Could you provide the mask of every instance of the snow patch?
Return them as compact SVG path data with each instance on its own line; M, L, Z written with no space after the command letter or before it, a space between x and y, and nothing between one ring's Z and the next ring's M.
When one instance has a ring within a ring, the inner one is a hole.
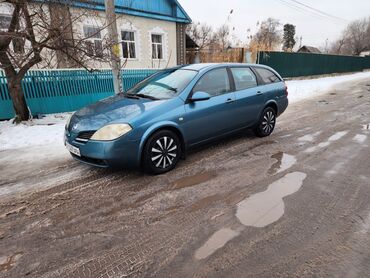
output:
M370 77L370 72L359 72L359 73L330 77L319 78L315 79L297 80L286 81L288 88L289 95L288 96L290 104L296 102L303 100L313 97L325 94L334 86L338 84L343 82L354 81L361 79Z
M59 143L59 145L63 144L63 139L64 127L67 120L71 113L62 113L58 114L50 114L40 119L33 119L27 122L23 122L17 125L12 123L12 120L0 122L0 151L31 146L39 146L52 144L54 145Z

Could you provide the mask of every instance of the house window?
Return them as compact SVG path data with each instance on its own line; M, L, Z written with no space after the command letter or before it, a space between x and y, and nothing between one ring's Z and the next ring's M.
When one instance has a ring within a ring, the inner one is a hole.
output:
M162 39L162 35L154 34L151 35L152 45L152 59L163 59L163 50Z
M121 35L122 41L121 40L123 54L123 58L132 58L130 59L136 58L135 41L135 33L132 31L121 31Z
M12 42L13 48L13 50L15 53L22 54L24 53L24 46L25 42L24 39L20 38L13 38Z
M7 31L10 25L11 20L12 16L8 15L6 15L2 14L1 16L0 14L0 30L5 31Z
M96 27L88 26L84 26L83 29L84 35L86 40L85 41L87 55L91 57L102 57L103 55L103 50L101 34L100 28Z
M25 43L23 38L19 38L15 37L12 40L12 45L11 43L12 50L16 53L20 54L24 53L24 45ZM1 14L0 17L0 30L6 32L7 32L11 22L12 17L11 15L7 15Z

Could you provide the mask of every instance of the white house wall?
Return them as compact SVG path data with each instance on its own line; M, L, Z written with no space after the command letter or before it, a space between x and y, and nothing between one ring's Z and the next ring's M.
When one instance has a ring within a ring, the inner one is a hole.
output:
M176 40L176 23L174 22L153 19L149 18L132 16L129 15L117 14L117 27L119 34L119 39L121 39L121 30L135 31L135 41L136 59L124 59L122 56L122 47L120 43L120 50L121 64L128 68L163 68L177 65ZM89 25L102 27L107 26L104 12L100 11L90 10L78 8L70 8L71 19L73 23L73 36L77 39L83 37L83 25ZM152 60L152 55L151 34L161 34L163 47L163 59L157 60ZM32 68L54 68L57 64L55 55L51 51L43 49L42 53L43 61ZM109 63L95 60L88 61L88 66L94 68L110 68ZM2 14L12 14L12 6L5 3L0 3L0 9ZM101 31L102 38L107 38L107 30L106 28ZM35 35L40 38L44 35L35 28ZM40 4L29 4L30 10ZM44 9L48 15L48 6L44 5ZM30 47L26 43L25 48Z
M121 63L127 68L162 68L175 66L177 62L176 43L176 23L172 22L153 19L141 17L137 17L128 15L117 14L117 27L119 35L119 39L121 39L121 31L134 31L135 35L135 43L136 59L126 59L122 57L122 47L120 44L120 51ZM80 18L79 20L74 22L73 31L75 36L83 36L83 25L91 25L99 27L103 27L107 25L104 12L96 11L87 11L83 9L75 8L70 8L72 19L73 22L75 18ZM152 55L151 34L162 34L163 54L163 59L159 60L153 60ZM96 61L91 61L89 66L96 68L105 68L110 67L108 63ZM107 37L107 30L103 29L101 34L102 38Z

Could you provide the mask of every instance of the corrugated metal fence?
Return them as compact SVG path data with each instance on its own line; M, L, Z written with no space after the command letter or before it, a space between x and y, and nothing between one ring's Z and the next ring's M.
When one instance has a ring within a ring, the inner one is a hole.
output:
M337 55L318 54L306 53L269 52L258 52L257 62L271 67L277 71L284 77L293 77L314 75L349 72L361 71L365 69L370 69L370 57L347 56Z
M84 70L30 70L22 81L22 86L26 99L28 105L33 115L40 114L56 113L69 111L73 111L106 97L113 95L113 79L111 70L102 70L91 72ZM6 79L3 71L0 70L0 119L8 119L14 117L14 112L11 99L8 90ZM156 72L158 70L150 69L125 69L121 72L123 80L123 84L125 91L148 76Z

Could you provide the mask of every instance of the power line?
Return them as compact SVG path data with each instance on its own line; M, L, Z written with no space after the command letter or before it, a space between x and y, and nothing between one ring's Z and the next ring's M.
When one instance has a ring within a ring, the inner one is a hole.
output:
M308 11L307 10L297 6L290 2L288 2L285 0L278 0L280 3L286 6L295 10L303 13L306 14L310 15L314 17L322 20L326 20L327 18L319 15L315 13L312 13Z
M343 18L342 18L332 15L320 10L308 5L301 2L297 0L289 0L296 3L309 9L326 16L334 19L347 22L347 20Z
M294 3L297 0L290 0L290 1L294 1L293 2L289 2L289 0L278 0L282 4L295 10L300 12L305 13L309 15L322 20L326 20L331 22L337 24L339 19L313 11L313 10L301 5L302 6L300 6L295 3ZM342 21L345 19L341 19L341 23L345 23Z

